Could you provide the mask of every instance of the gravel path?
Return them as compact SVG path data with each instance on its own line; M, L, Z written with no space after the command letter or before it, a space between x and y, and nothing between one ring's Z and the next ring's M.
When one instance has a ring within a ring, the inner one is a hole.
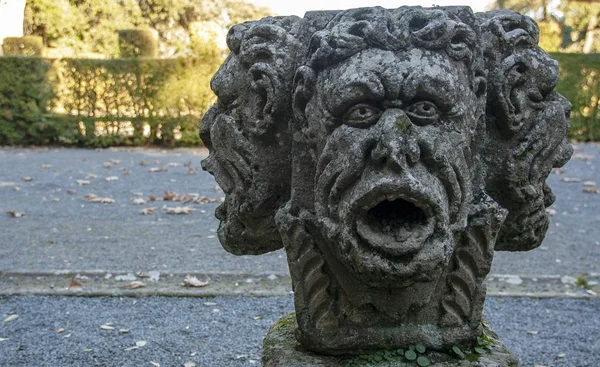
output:
M211 198L218 198L223 194L215 189L215 183L211 176L200 170L200 161L207 152L201 149L158 150L154 149L112 149L96 150L70 149L22 149L0 148L0 209L25 212L24 218L13 218L6 214L0 215L0 225L3 229L0 250L0 271L95 270L124 271L221 271L244 272L288 272L283 250L260 256L233 256L223 250L214 236L218 223L213 214L216 204L187 204L197 210L188 215L168 215L161 210L163 206L175 207L184 204L173 202L152 202L142 205L132 205L135 198L148 199L148 195L162 196L166 190L180 193L195 193ZM583 181L591 180L600 183L600 160L599 147L592 144L577 144L577 155L566 165L564 174L552 174L548 180L558 198L553 207L558 213L551 218L551 227L541 249L523 253L497 253L492 273L528 275L600 273L600 195L583 193ZM114 199L114 204L88 203L84 197L87 193ZM157 213L141 216L140 209L157 206ZM580 182L562 182L563 178L578 178ZM148 172L153 168L166 168L167 172ZM90 184L78 185L76 180L88 180ZM118 177L118 181L104 181L108 177ZM33 177L31 182L21 181L25 177ZM86 179L90 172L98 177ZM109 169L102 166L106 163L111 163Z
M22 366L59 366L63 367L100 366L107 367L152 366L151 361L164 366L181 366L189 360L200 366L214 367L243 366L260 366L260 358L262 339L268 328L276 319L293 311L292 297L255 298L251 297L181 298L114 298L48 297L0 297L0 318L4 319L14 313L20 317L0 325L0 365L5 367ZM600 358L600 320L597 316L600 309L600 300L577 300L487 299L484 315L509 349L519 355L523 366L530 367L537 363L545 366L596 367ZM145 340L146 345L134 350L126 350ZM99 326L108 324L116 329L103 331ZM119 334L118 329L128 329L128 333Z

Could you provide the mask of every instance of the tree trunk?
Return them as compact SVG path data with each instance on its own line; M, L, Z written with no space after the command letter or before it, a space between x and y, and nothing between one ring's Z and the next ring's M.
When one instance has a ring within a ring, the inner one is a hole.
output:
M5 37L23 37L24 10L25 11L26 0L0 0L0 45ZM2 50L0 47L0 55L2 55Z
M587 54L592 52L595 41L598 41L599 25L599 20L600 14L596 14L596 15L591 17L587 29L584 42L583 53Z

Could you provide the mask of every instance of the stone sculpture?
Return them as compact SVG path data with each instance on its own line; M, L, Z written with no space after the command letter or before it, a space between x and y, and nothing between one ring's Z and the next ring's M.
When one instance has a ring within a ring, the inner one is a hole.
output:
M375 7L335 12L310 12L302 19L293 17L269 18L233 27L227 39L231 54L211 82L219 101L204 117L200 134L211 154L202 164L223 187L227 199L216 212L221 224L218 236L225 249L236 254L259 254L285 246L294 289L298 340L307 350L334 355L353 354L420 343L432 350L444 351L455 345L470 345L482 332L481 316L485 295L484 279L490 270L494 250L522 251L539 247L549 223L544 209L554 201L545 180L553 167L563 166L573 153L565 138L569 128L570 103L554 90L558 79L558 64L538 46L538 27L530 18L507 10L473 14L469 7L402 7L394 10Z

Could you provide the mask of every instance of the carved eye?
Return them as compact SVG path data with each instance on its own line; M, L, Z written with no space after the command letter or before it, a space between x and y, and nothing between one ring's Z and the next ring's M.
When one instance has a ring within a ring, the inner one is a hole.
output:
M421 126L428 125L435 122L439 119L440 114L438 108L434 103L427 101L420 101L412 104L405 108L405 112L410 119L412 123L416 124Z
M373 106L366 104L357 104L350 108L344 113L343 118L344 123L349 125L353 125L359 127L365 127L371 125L377 121L381 114L381 110Z

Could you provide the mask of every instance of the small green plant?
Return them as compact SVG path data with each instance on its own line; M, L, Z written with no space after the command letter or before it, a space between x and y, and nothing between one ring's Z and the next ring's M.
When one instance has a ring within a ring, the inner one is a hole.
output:
M415 362L417 366L426 367L430 365L430 361L429 358L423 355L426 351L425 345L418 344L416 345L411 345L406 349L402 348L391 350L383 350L370 354L363 354L349 361L346 365L346 367L364 366L367 365L375 366L380 363L384 362L401 361Z
M485 334L485 332L482 332L481 336L477 337L475 342L470 348L462 349L456 345L452 346L450 354L453 354L457 356L461 359L464 359L471 355L477 354L478 355L484 354L491 350L491 346L495 344L494 340Z

